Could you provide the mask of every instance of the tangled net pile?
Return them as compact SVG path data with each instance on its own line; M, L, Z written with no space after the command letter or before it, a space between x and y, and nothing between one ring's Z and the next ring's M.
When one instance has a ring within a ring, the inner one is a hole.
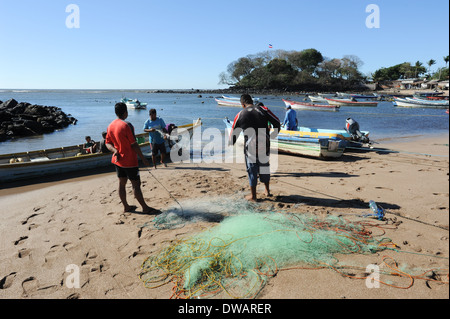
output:
M385 249L393 243L387 238L376 239L366 227L365 222L351 223L341 218L330 216L323 218L303 214L267 213L247 211L238 215L229 216L216 226L195 236L174 242L155 255L148 257L143 263L140 277L147 288L156 288L168 283L173 283L173 298L255 298L269 279L287 267L304 267L308 268L327 267L335 268L337 264L336 254L371 254Z

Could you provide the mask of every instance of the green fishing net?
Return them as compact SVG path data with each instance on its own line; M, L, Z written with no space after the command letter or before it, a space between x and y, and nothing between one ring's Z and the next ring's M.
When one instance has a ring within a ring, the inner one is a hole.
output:
M341 218L328 215L322 218L313 215L263 211L259 208L246 203L237 211L232 211L240 203L228 201L225 205L227 212L216 226L191 237L173 242L158 253L147 258L142 266L141 279L148 288L155 288L168 283L173 283L174 298L255 298L266 283L268 278L275 275L282 268L296 266L312 267L336 264L336 254L369 254L386 248L383 244L387 239L374 239L363 223L351 223ZM185 211L184 220L191 213ZM201 215L199 210L193 215ZM214 206L209 203L209 209Z

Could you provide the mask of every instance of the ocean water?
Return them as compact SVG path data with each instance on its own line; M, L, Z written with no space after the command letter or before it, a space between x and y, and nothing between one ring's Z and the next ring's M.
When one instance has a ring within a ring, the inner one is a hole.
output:
M233 119L240 109L235 107L218 106L214 99L221 94L199 93L186 94L182 93L152 93L142 90L0 90L0 101L6 101L13 98L20 102L60 107L65 114L70 114L78 120L77 124L50 134L32 137L21 138L0 143L0 154L46 149L84 143L86 135L90 135L95 141L101 141L101 134L115 118L114 105L124 97L135 99L149 103L146 110L130 110L128 119L134 126L137 133L143 133L143 125L148 117L149 108L155 108L159 116L163 118L166 124L171 123L178 125L188 124L202 117L203 129L213 127L225 132L224 117ZM298 124L302 126L330 129L344 129L347 118L351 117L359 123L361 130L370 131L370 136L372 140L394 137L435 134L449 134L449 116L444 109L415 109L394 107L392 102L381 101L376 108L370 107L341 107L339 112L297 111ZM281 98L286 98L299 101L306 97L300 96L285 96L259 95L260 101L270 108L273 113L283 120L286 112Z

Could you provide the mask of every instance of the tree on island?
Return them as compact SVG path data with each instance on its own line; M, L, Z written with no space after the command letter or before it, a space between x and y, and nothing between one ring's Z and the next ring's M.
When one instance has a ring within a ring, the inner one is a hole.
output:
M362 65L362 61L356 56L351 55L345 56L341 59L334 59L324 58L322 54L317 50L312 48L299 51L271 50L240 58L228 65L227 71L220 74L220 83L234 86L236 88L266 90L277 90L288 91L319 89L323 90L342 89L350 89L361 85L365 79L358 69Z

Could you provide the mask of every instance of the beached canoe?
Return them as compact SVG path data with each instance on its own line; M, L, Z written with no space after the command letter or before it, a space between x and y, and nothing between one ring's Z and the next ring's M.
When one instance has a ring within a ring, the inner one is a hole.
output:
M394 106L400 107L417 108L440 108L444 109L448 108L449 104L443 104L437 103L433 101L425 101L427 100L418 101L411 99L401 98L393 96L394 101L393 102Z
M347 144L347 141L342 139L336 134L320 134L308 132L281 130L280 131L276 139L271 139L271 148L277 149L279 153L312 157L323 159L328 158L337 158L341 157ZM225 123L229 134L231 132L232 124L229 119L225 119L224 122ZM243 145L243 134L238 139L237 143Z
M377 107L378 103L379 102L363 101L358 101L351 99L334 99L326 98L327 102L331 105L340 106L347 106L366 107Z
M278 152L282 153L322 158L340 158L344 152L347 145L347 141L339 138L336 134L336 136L329 135L329 137L307 137L306 133L301 131L296 131L280 130L276 140L272 141L273 147L278 147Z
M111 165L111 153L103 153L85 154L83 150L83 145L70 146L44 150L25 152L21 153L0 155L0 183L8 182L65 173L69 172L93 169L106 166ZM182 136L184 132L188 131L191 136L194 128L201 126L201 118L195 122L190 124L179 126L172 132L171 137ZM145 157L149 157L151 152L150 145L148 139L148 133L136 134L136 138ZM166 146L169 147L167 141Z
M309 103L305 102L293 101L282 99L286 106L291 106L291 108L300 110L304 110L325 111L333 111L331 112L339 111L340 106L336 106L327 104L321 104Z

